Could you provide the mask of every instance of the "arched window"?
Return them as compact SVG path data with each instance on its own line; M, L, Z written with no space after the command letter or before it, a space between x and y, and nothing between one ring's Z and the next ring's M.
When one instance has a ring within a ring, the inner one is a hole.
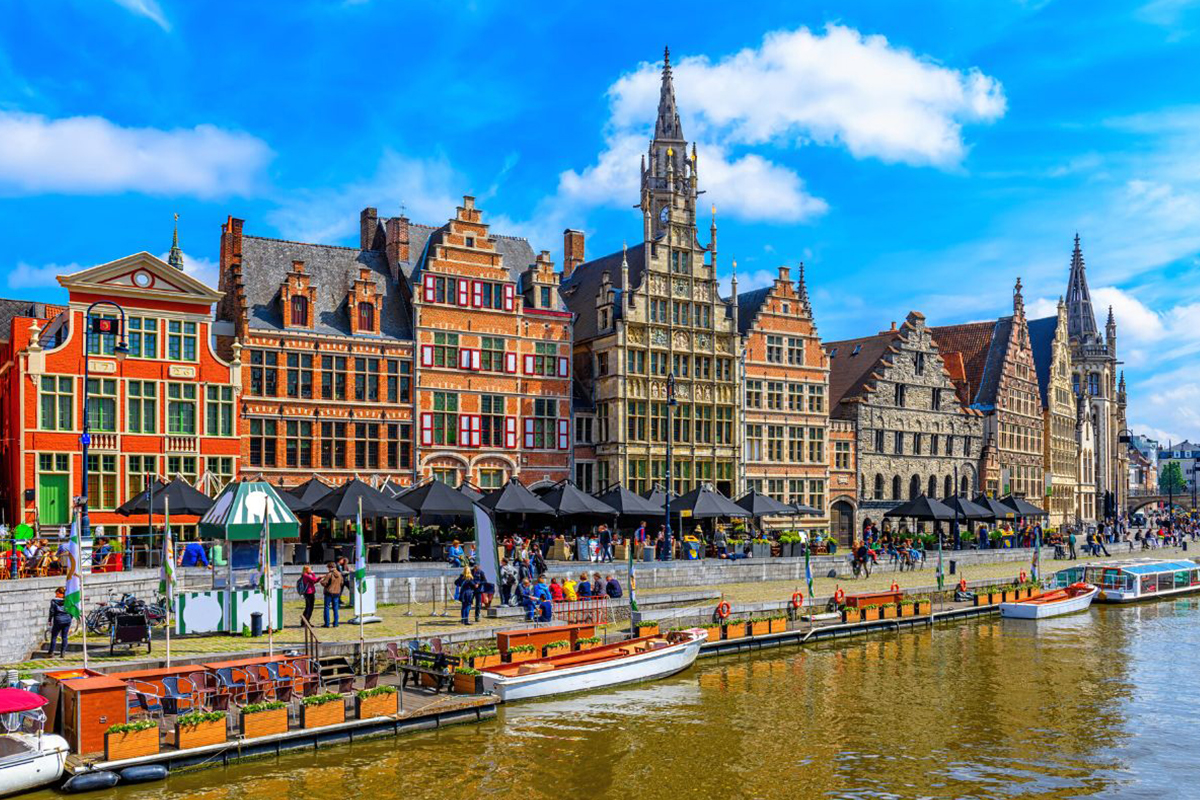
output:
M884 479L882 475L877 473L874 479L874 492L873 497L877 500L881 500L885 499L884 486Z
M927 486L927 496L931 498L936 498L937 490L937 481L936 477L931 475L928 479Z
M308 327L308 299L306 296L297 294L292 296L290 301L291 307L291 325Z
M1088 392L1093 397L1098 397L1101 395L1100 384L1100 375L1094 372L1088 373Z
M899 476L894 476L892 480L892 495L891 499L898 501L902 499L902 484Z
M954 494L953 487L953 481L951 476L946 475L943 484L944 484L943 497L948 498Z
M914 475L910 478L909 489L909 499L915 499L920 493L920 481L919 476Z
M969 479L967 475L963 475L960 480L960 493L964 496L969 496L970 492L969 485Z
M359 331L373 332L375 328L374 320L375 318L375 309L373 304L366 302L360 302L358 305L358 323L357 327Z

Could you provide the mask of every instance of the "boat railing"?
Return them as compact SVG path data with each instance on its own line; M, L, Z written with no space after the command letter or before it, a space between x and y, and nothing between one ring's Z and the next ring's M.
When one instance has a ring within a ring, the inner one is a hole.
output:
M302 615L301 622L303 631L304 651L306 656L313 659L319 659L321 644L316 632L310 620Z

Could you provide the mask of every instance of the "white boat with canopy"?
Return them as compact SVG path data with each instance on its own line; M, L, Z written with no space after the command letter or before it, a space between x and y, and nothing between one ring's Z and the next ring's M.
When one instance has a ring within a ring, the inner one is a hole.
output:
M1200 591L1200 564L1186 560L1129 559L1131 560L1084 564L1057 571L1054 576L1054 586L1061 589L1080 582L1096 586L1099 590L1095 598L1097 603L1118 603L1131 602Z

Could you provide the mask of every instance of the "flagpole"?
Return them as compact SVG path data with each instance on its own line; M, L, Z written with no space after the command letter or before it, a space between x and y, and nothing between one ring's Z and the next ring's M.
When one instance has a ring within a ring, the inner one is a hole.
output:
M358 510L356 522L356 558L355 573L356 595L356 608L360 637L359 641L360 665L360 671L365 673L365 642L363 596L363 584L365 580L365 559L362 523L362 499L361 494L358 499Z
M173 548L171 544L169 501L169 495L164 498L165 523L162 567L166 593L166 664L169 669L171 662L171 605L173 597L174 567L173 561L174 557ZM167 563L169 558L172 563Z
M273 607L274 603L273 592L273 579L271 569L271 559L273 552L270 536L269 520L270 516L270 502L263 504L265 545L266 553L265 559L266 581L267 618L268 634L268 655L273 659Z
M82 540L81 525L77 511L75 530L73 534L76 568L78 574L80 603L79 607L82 632L83 654L83 668L87 669L88 663L86 605L84 587L84 576L85 570L82 560Z

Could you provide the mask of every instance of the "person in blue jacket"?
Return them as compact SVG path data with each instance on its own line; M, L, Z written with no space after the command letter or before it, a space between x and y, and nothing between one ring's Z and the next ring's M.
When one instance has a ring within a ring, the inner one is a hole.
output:
M189 541L185 547L181 559L180 566L187 567L191 567L201 565L205 567L210 567L210 563L203 545L198 541Z
M551 620L552 616L552 597L545 576L542 576L533 587L532 592L533 598L539 612L537 619L540 622L547 622Z
M611 599L616 599L622 597L622 589L620 584L613 575L608 575L605 587L605 594Z

